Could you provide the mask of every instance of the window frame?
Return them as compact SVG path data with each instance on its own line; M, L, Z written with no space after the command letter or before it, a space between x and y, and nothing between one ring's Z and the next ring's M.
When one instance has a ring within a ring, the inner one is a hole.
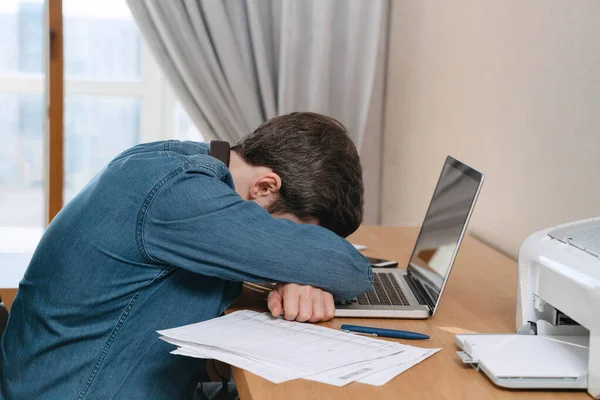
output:
M137 99L140 103L139 124L139 143L148 142L174 138L178 128L176 109L178 102L175 95L140 34L140 76L138 80L118 80L70 78L64 74L63 31L62 0L45 0L45 33L46 49L45 60L46 68L45 73L0 72L0 91L4 93L19 94L36 94L46 97L46 105L48 112L44 134L46 158L44 163L46 172L46 220L48 224L63 206L64 172L64 122L65 114L64 104L67 96L74 95L113 97L129 97Z
M112 97L131 97L140 100L140 141L145 142L170 138L169 132L174 130L177 99L145 44L141 45L141 75L139 80L95 80L64 77L64 97L71 95L101 96ZM32 94L45 95L46 87L46 79L44 74L24 73L0 73L0 91L15 94Z

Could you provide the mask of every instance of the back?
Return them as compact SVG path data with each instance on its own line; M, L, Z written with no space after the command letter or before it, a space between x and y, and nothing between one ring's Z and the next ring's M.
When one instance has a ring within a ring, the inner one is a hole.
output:
M180 398L191 395L204 360L171 356L172 346L158 339L157 330L203 321L219 316L239 294L244 281L292 282L318 287L340 298L350 298L369 289L372 283L372 272L366 259L344 239L324 228L273 217L255 201L245 201L234 191L232 175L224 164L207 154L207 144L169 141L136 146L116 158L58 214L43 236L20 286L0 348L0 398L87 398Z
M167 359L165 368L169 366L169 347L156 342L155 329L211 318L218 315L228 302L235 298L235 290L228 296L229 285L223 280L205 277L199 283L198 276L184 271L176 271L170 266L150 262L140 253L141 227L140 223L148 196L162 179L180 168L186 156L207 154L205 144L177 144L178 152L169 152L168 142L137 146L117 157L82 190L54 219L42 237L23 279L12 307L9 323L1 342L0 373L0 398L83 398L89 393L94 398L110 397L119 391L119 384L127 377L114 377L110 367L115 364L130 365L129 371L149 356L157 369L162 359ZM203 293L187 291L181 280L185 280L201 288L208 285L207 299L202 299ZM180 363L193 374L202 368L202 362ZM177 390L189 389L189 383L174 379L173 385L181 385ZM181 302L180 313L173 313L172 307ZM206 307L191 306L193 300L202 302ZM140 332L140 325L148 328ZM127 352L128 347L136 350Z

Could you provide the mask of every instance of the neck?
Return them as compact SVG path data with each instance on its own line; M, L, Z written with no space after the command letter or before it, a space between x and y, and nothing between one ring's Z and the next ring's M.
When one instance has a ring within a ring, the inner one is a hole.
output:
M230 149L230 158L229 169L233 179L236 192L245 200L248 200L248 193L251 182L252 176L251 177L252 166L247 163L236 151Z

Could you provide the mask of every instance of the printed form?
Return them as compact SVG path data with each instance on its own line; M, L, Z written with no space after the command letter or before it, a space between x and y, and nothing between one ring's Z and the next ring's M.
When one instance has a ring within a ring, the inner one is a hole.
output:
M219 360L249 371L275 383L302 378L339 386L343 386L354 381L381 386L400 373L435 353L438 349L425 349L352 334L341 331L305 323L287 321L281 318L274 318L269 314L245 310L232 313L226 316L195 324L159 331L162 339L179 347L171 353L184 356Z

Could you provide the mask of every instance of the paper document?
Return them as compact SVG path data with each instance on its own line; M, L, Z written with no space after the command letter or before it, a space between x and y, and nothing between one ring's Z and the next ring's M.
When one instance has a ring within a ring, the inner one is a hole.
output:
M159 331L162 339L178 347L171 353L184 356L219 360L247 370L275 383L302 378L339 386L355 381L376 385L380 385L436 352L439 349L425 349L348 333L306 323L292 322L279 318L273 318L269 313L259 313L245 310L235 312L226 316L195 324Z

